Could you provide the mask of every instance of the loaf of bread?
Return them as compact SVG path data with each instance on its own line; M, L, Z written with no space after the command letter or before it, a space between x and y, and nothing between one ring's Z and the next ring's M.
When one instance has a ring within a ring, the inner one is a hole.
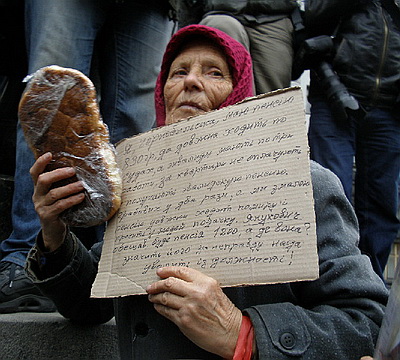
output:
M70 226L83 227L97 225L111 218L120 206L122 186L120 172L117 165L114 146L110 144L108 128L102 121L99 111L94 84L85 75L76 70L52 65L42 68L36 72L30 77L19 104L18 116L27 142L36 158L47 152L52 152L53 159L46 170L50 171L62 167L74 167L76 171L76 176L67 182L62 182L55 184L56 188L69 182L79 180L83 182L85 197L84 201L61 214L62 219Z

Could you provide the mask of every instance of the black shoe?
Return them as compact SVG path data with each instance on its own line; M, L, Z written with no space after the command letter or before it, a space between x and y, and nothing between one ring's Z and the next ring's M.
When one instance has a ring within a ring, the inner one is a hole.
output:
M54 303L49 299L43 295L40 291L26 275L22 267L14 263L4 262L0 262L0 313L31 312L52 312L56 311Z

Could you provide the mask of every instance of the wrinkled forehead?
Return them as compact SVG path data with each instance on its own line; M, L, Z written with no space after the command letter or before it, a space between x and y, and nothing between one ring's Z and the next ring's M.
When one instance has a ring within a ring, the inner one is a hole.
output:
M227 58L226 54L220 46L213 42L207 39L201 38L200 38L185 44L181 47L172 61L169 70L174 64L181 63L189 62L195 59L200 59L208 65L221 65L226 67L231 74L231 70Z
M178 43L172 44L168 50L166 56L163 63L163 74L162 78L163 82L165 81L170 69L171 65L176 58L185 50L189 48L195 44L199 44L206 45L210 49L214 49L220 53L223 57L228 66L231 75L235 75L234 66L235 61L228 52L226 48L219 43L223 40L214 35L212 37L210 34L196 33L189 33L178 38Z

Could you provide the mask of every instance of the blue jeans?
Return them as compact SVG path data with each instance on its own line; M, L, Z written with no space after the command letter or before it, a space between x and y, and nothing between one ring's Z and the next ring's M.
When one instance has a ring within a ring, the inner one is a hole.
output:
M311 158L332 171L338 176L342 183L347 197L353 201L360 228L360 242L359 246L362 252L369 255L374 269L381 278L391 250L392 245L399 231L399 221L397 217L400 165L400 120L399 115L377 108L368 108L365 113L358 113L353 116L345 123L336 122L333 117L328 104L323 100L310 97L311 113L309 132L309 139ZM354 181L354 195L353 191L353 170L354 158L356 170Z
M167 14L167 2L163 0L143 0L118 2L110 0L25 0L25 15L29 74L44 66L54 64L77 69L90 77L94 50L98 59L96 76L99 93L101 114L109 129L111 141L115 143L122 139L151 129L155 122L154 99L154 87L165 48L172 33L173 23L169 21ZM19 126L17 132L16 166L12 215L13 233L0 244L3 260L23 265L28 251L33 245L40 226L32 201L33 186L29 174L34 158L25 141Z

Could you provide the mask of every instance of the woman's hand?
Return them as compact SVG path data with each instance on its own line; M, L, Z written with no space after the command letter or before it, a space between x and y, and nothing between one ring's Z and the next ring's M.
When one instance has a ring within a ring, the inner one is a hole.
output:
M225 358L233 358L242 320L242 313L230 300L224 293L216 280L194 269L183 267L166 267L157 270L157 275L162 279L150 285L147 289L149 299L159 313L175 323L190 340L200 347Z
M51 153L46 153L38 158L30 170L31 177L34 183L34 193L32 199L41 223L43 240L45 248L49 251L54 251L63 243L66 230L66 226L59 217L63 211L79 203L84 199L83 186L81 182L75 182L62 187L52 188L53 183L70 177L75 175L75 170L69 167L57 169L50 172L45 172L45 169L52 159Z

